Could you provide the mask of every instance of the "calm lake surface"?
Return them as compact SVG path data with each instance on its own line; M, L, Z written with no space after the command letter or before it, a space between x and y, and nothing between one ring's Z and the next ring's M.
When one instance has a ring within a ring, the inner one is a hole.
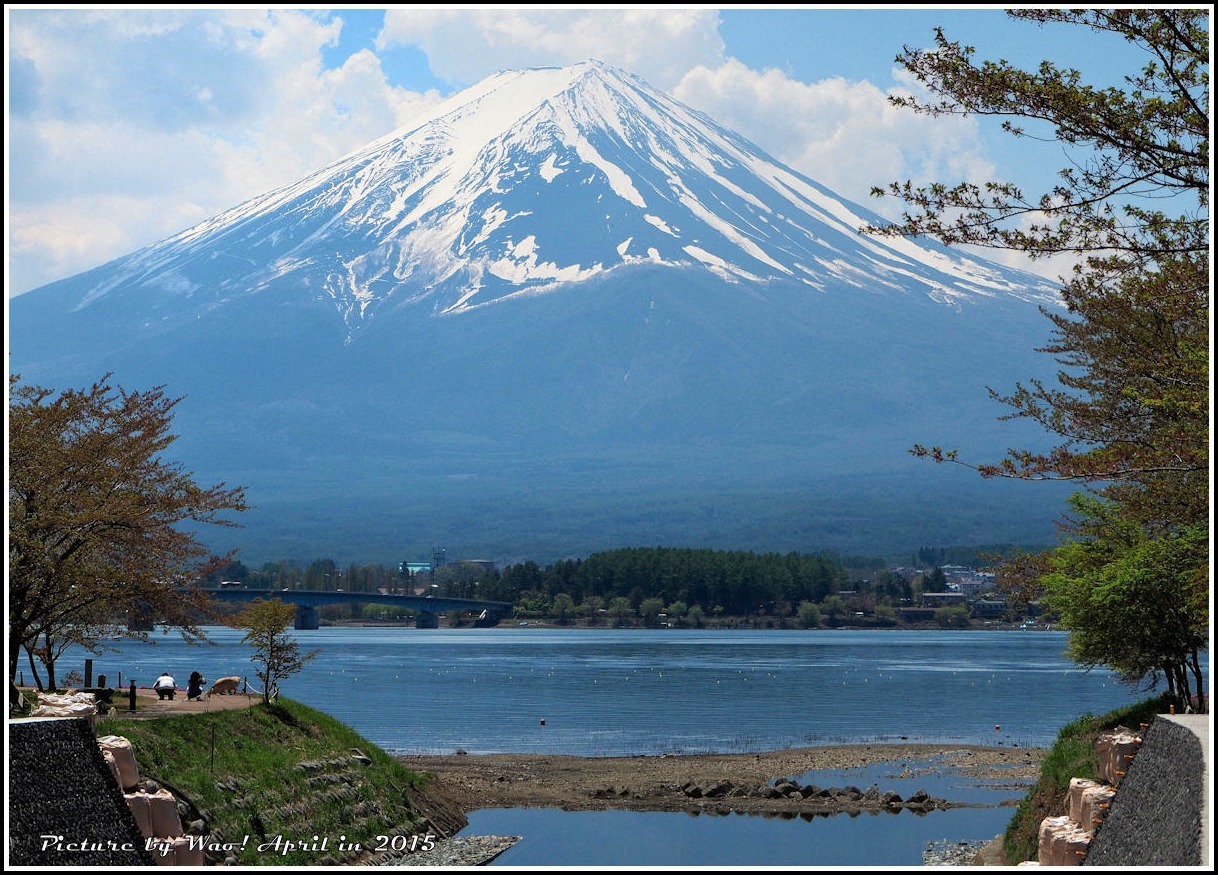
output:
M402 753L529 752L598 756L754 751L840 743L894 741L1049 747L1062 726L1087 713L1100 714L1143 698L1102 671L1084 672L1063 656L1067 636L1053 631L826 631L652 630L519 628L418 630L411 628L329 627L294 633L304 649L319 649L318 657L282 685L285 695L336 716L385 750ZM501 866L765 866L920 865L928 841L989 839L1003 831L1015 809L999 803L1022 797L1022 788L976 786L951 775L906 786L886 767L872 773L804 775L821 786L871 785L905 794L921 789L985 805L947 811L793 819L660 813L497 810L472 812L467 834L519 834L525 838L494 863ZM94 656L94 674L147 686L164 669L183 679L196 669L209 678L244 675L257 687L248 649L235 629L207 629L215 645L192 646L158 632L149 643L116 642L117 652ZM61 662L61 672L84 665L76 654Z
M407 753L535 752L591 756L753 751L856 741L908 741L1049 746L1062 726L1085 713L1102 713L1140 698L1105 672L1084 672L1064 657L1065 633L1039 631L736 631L507 628L419 630L411 628L329 627L295 634L303 650L318 649L317 657L283 685L283 694L334 715L386 750ZM191 646L157 632L149 643L118 643L119 652L94 657L94 673L148 685L165 669L181 680L197 669L210 679L239 674L258 687L249 651L235 629L208 628L215 645ZM62 663L61 672L83 664L77 656Z

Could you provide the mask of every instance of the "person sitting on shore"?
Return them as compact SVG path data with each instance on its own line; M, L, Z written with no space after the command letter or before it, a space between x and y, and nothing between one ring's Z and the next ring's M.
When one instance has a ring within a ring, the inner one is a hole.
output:
M159 700L169 699L173 701L176 688L176 681L167 671L154 681L153 689L157 692Z
M195 671L191 673L188 683L187 694L188 701L197 699L201 700L203 692L203 685L207 682L200 672Z

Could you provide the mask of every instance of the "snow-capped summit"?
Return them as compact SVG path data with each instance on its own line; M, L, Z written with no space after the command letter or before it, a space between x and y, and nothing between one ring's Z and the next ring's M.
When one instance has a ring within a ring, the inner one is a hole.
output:
M447 100L427 115L289 186L268 193L107 267L86 297L151 283L174 293L224 297L286 285L328 295L353 331L387 302L426 300L433 313L452 314L521 294L542 294L640 264L697 269L737 283L795 282L817 291L838 283L866 290L924 294L945 302L976 295L1016 295L1042 300L1053 292L1048 283L924 243L860 236L857 229L880 218L836 196L709 119L618 69L591 60L574 66L499 73Z
M929 242L865 236L858 229L882 221L629 73L590 60L567 67L501 72L443 102L430 113L309 175L127 256L13 299L10 305L11 369L42 385L83 385L110 371L123 386L161 385L188 398L178 417L191 466L283 498L277 516L261 522L266 534L324 492L328 513L405 495L424 496L427 512L393 524L417 535L480 507L485 512L460 526L463 536L508 529L551 514L567 523L592 489L598 519L665 501L696 504L697 526L676 511L640 525L646 543L663 531L702 533L708 525L727 543L741 527L705 513L723 490L760 496L820 477L904 470L910 443L935 441L930 429L956 423L986 451L1007 446L985 387L1027 378L1048 328L1036 305L1056 300L1052 283ZM755 500L783 517L764 538L791 547L790 501ZM576 552L589 539L560 527L547 549ZM522 512L521 495L534 496L533 517Z

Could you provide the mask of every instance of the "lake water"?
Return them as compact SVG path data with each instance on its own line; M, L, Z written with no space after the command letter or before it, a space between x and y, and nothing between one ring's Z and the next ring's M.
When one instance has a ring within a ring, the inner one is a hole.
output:
M1062 727L1085 713L1101 714L1143 697L1102 671L1084 672L1064 657L1065 633L1044 631L799 631L559 629L546 628L444 629L329 627L295 634L304 649L318 649L318 657L282 685L284 695L332 714L386 750L403 753L532 752L594 756L755 751L838 743L894 741L1049 747ZM905 794L919 789L988 806L944 811L800 819L655 813L494 810L471 812L468 834L512 834L525 838L496 861L500 866L764 866L919 865L927 841L989 839L1003 831L1015 809L999 804L1023 796L1019 789L977 786L950 776L902 788L896 776L884 772L804 777L823 786L878 785ZM257 687L249 652L235 629L207 629L216 644L196 647L157 633L149 643L117 642L118 652L94 656L94 674L147 686L164 669L183 679L196 669L209 678L244 675ZM75 655L61 663L61 672L84 665Z
M1049 746L1062 726L1085 713L1102 713L1140 698L1103 671L1084 672L1064 657L1065 633L1022 631L899 631L573 630L526 628L416 630L412 628L329 627L296 634L303 650L318 649L318 657L283 684L283 694L335 715L390 752L541 752L591 756L750 751L857 741L911 741ZM218 627L206 630L216 645L190 646L175 636L155 634L150 643L118 643L119 653L94 657L94 673L148 685L165 669L182 679L197 669L210 679L228 675L246 676L257 687L249 651L236 630ZM61 664L61 672L83 664L75 657Z

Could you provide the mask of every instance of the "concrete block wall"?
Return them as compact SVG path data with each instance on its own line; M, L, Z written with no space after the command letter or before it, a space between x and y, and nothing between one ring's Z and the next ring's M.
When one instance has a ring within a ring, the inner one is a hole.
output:
M206 861L201 836L195 836L193 841L186 836L176 799L170 791L163 789L150 790L142 785L134 751L130 741L124 737L108 735L97 738L97 743L123 792L124 798L145 840L156 840L151 843L153 859L158 865L202 866Z
M1042 819L1038 837L1038 864L1042 866L1078 866L1086 854L1092 834L1073 821L1069 815L1063 815Z
M1119 787L1143 741L1142 737L1126 729L1118 729L1102 735L1097 742L1097 751L1100 762L1100 776L1103 781L1113 787Z
M1116 792L1116 788L1107 784L1080 778L1072 778L1068 793L1068 809L1070 819L1080 827L1092 834L1107 815Z
M1192 723L1162 714L1137 734L1121 727L1100 737L1097 744L1102 782L1072 778L1066 799L1068 814L1043 820L1040 827L1037 866L1172 867L1209 865L1206 789L1209 778L1208 751L1208 717L1192 718Z

